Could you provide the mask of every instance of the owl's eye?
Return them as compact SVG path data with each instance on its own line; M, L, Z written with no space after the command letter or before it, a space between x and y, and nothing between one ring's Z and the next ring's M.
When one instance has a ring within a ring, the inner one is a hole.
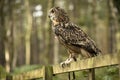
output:
M54 10L52 10L51 13L54 13Z

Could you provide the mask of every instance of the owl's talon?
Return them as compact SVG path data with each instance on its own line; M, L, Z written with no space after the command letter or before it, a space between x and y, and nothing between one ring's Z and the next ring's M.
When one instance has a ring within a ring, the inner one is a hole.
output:
M65 61L61 63L60 62L60 66L63 68L66 67L70 65L70 63L66 63L66 61Z
M65 66L70 66L70 64L73 60L73 58L68 58L67 60L61 63L60 64L62 68L67 67Z
M63 63L60 63L60 65L63 69L65 66L65 62L61 62Z

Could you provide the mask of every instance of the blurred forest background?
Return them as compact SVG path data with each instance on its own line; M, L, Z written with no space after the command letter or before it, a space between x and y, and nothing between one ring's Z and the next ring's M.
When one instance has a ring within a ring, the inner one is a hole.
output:
M71 21L77 24L78 25L95 40L96 43L102 51L105 54L109 53L110 54L120 52L120 0L0 0L0 68L5 70L5 72L10 72L19 67L27 65L48 65L57 64L66 59L67 55L68 56L65 48L59 44L59 43L54 37L54 35L51 29L51 23L47 15L49 9L54 6L58 6L64 8L70 17ZM108 80L112 80L114 79L110 79ZM86 79L81 79L84 80Z

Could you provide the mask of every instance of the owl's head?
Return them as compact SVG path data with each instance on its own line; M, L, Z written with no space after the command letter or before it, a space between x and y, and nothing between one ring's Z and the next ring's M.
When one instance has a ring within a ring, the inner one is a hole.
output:
M63 9L59 7L55 7L51 8L48 14L49 17L53 23L62 23L60 22L64 23L68 23L69 22L69 18L67 14L64 10L65 9Z

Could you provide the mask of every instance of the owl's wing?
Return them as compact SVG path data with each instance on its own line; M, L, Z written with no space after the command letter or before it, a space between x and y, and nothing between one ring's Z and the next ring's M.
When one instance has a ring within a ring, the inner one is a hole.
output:
M96 46L93 40L91 39L90 38L82 29L77 26L73 24L68 24L70 25L65 25L61 27L57 27L59 28L55 30L56 35L59 37L60 37L61 40L66 44L67 44L81 48L85 50L91 54L96 54L100 52L100 51Z

